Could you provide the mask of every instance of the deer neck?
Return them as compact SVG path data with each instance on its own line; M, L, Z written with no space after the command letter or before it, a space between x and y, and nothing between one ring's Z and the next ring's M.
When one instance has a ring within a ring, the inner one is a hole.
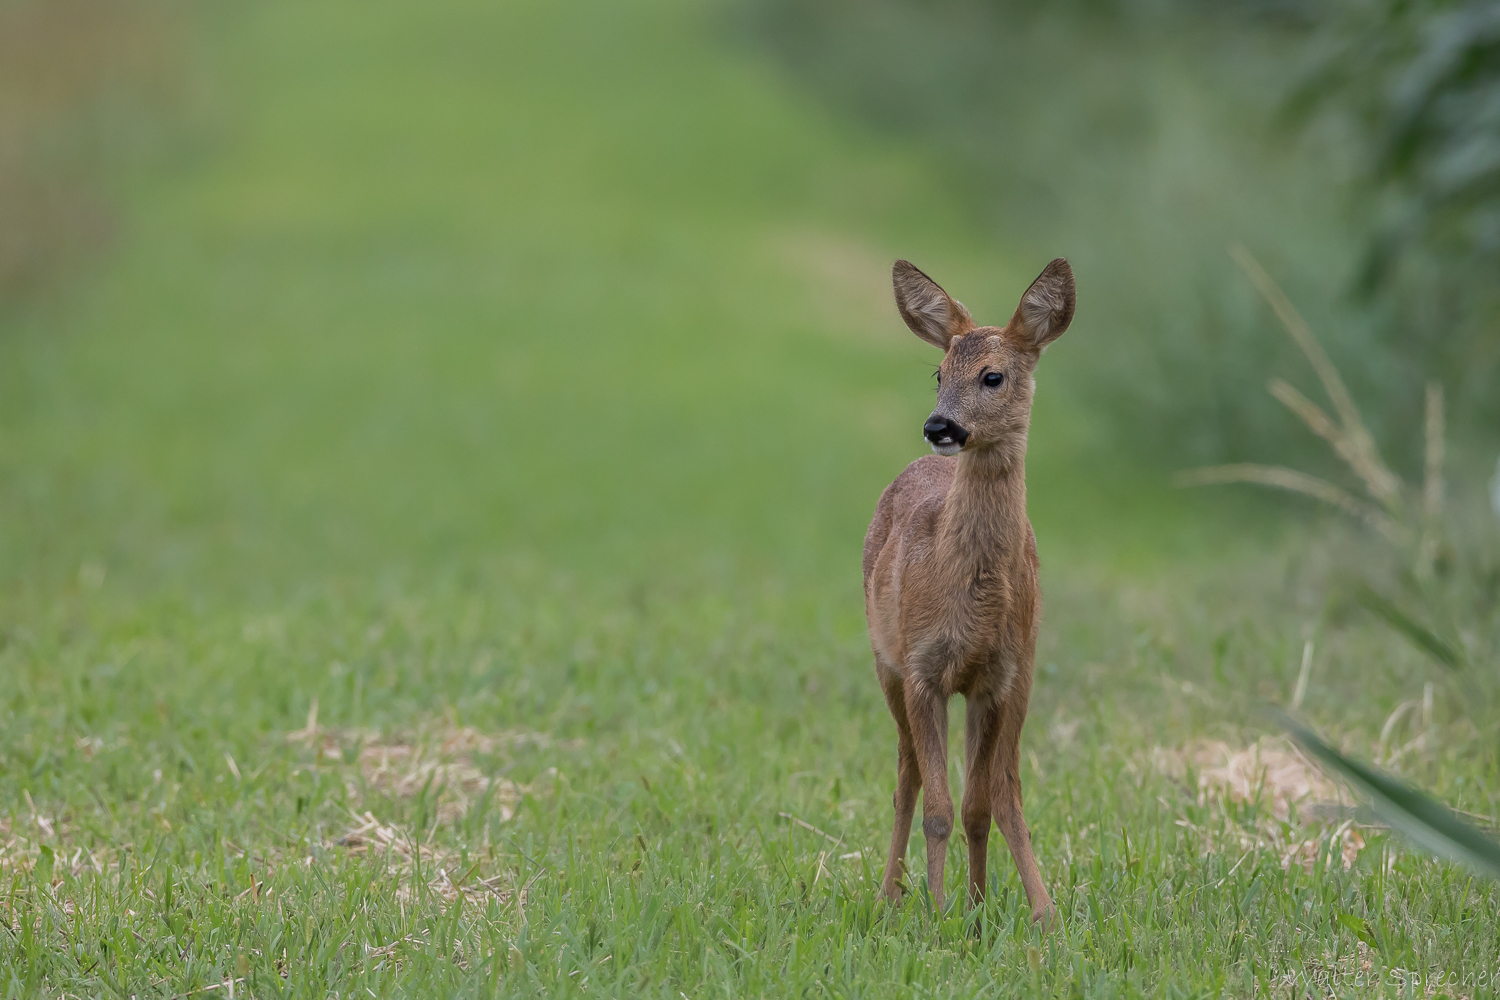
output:
M941 533L947 557L955 563L978 568L1019 556L1023 550L1027 529L1024 455L1004 454L998 448L979 452L963 452L957 458L957 469L944 506Z

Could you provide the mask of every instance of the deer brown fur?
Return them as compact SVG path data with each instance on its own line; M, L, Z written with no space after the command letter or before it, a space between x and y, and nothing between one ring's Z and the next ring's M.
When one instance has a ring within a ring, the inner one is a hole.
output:
M1054 907L1043 884L1022 812L1018 744L1033 680L1033 660L1041 609L1035 539L1026 513L1025 452L1034 388L1032 375L1043 348L1064 332L1073 317L1074 277L1066 260L1056 259L1033 281L1006 327L976 327L967 310L912 264L897 260L892 273L898 310L916 336L943 349L936 408L923 429L937 454L917 459L883 492L865 540L863 562L866 609L877 674L898 729L898 762L894 828L881 894L896 900L918 793L921 789L929 891L940 910L944 904L943 871L954 815L947 770L947 702L955 692L966 698L965 779L961 816L970 856L969 898L975 906L982 902L986 880L986 851L991 819L999 826L1017 866L1035 920L1050 920Z

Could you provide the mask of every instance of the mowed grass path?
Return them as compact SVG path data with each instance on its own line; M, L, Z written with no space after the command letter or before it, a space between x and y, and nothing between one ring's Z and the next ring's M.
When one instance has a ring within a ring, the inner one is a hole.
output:
M1050 937L1032 929L998 836L987 910L934 914L920 892L895 909L873 899L893 780L894 736L869 665L859 597L859 541L878 492L918 450L932 357L891 315L886 267L899 254L928 265L982 317L1004 317L1041 261L1012 261L973 230L932 163L827 118L736 45L720 11L684 3L444 3L274 3L204 14L198 28L203 144L170 170L134 181L122 248L67 306L35 314L0 340L0 979L5 995L177 996L208 988L257 996L526 995L571 996L1252 995L1302 976L1362 995L1392 967L1454 970L1476 985L1500 966L1492 887L1394 848L1376 831L1347 871L1335 823L1278 817L1271 796L1200 796L1180 748L1210 732L1240 746L1257 738L1251 705L1288 688L1320 595L1280 566L1256 563L1226 582L1213 566L1154 563L1137 579L1118 567L1181 536L1185 503L1082 462L1088 423L1067 397L1065 357L1108 329L1085 315L1046 360L1033 444L1033 505L1052 595L1024 773L1038 853L1065 920ZM1372 729L1424 679L1414 658L1353 630L1325 637L1309 707ZM1422 774L1468 808L1494 813L1487 777L1457 754L1432 754ZM950 894L964 876L955 841Z

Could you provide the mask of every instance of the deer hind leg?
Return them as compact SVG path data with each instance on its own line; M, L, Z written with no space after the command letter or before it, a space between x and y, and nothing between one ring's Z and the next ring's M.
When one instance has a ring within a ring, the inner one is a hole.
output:
M965 745L966 776L961 816L968 845L970 865L969 902L976 908L983 903L987 878L987 844L990 830L994 797L994 773L995 751L1001 732L999 707L993 700L975 697L968 701L966 716Z
M945 901L943 879L947 843L953 827L954 812L947 771L947 721L946 700L921 681L908 678L904 685L905 700L923 792L923 827L927 850L927 882L929 891L939 912L943 909Z
M898 754L897 785L893 798L895 817L891 842L881 888L881 896L892 901L900 900L901 881L918 792L921 787L921 778L913 738L908 720L902 681L899 675L876 664L889 709L898 727Z
M1004 836L1018 870L1032 913L1033 922L1041 921L1050 926L1055 916L1055 908L1043 883L1032 847L1030 832L1023 819L1021 786L1019 772L1019 740L1026 713L1024 690L1020 699L1014 698L1001 709L1000 736L996 750L993 809L996 822Z

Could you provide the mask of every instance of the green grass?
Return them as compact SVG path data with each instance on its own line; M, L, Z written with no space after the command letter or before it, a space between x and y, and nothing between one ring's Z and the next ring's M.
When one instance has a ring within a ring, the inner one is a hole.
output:
M902 330L886 298L890 258L918 259L983 317L1002 318L1039 265L985 239L924 156L828 115L723 36L716 9L683 3L274 3L196 15L193 88L204 137L164 168L131 179L121 248L66 301L13 321L0 340L0 975L6 995L134 996L301 995L1284 995L1298 975L1339 995L1399 994L1391 968L1453 974L1452 995L1491 996L1500 965L1495 886L1409 852L1374 828L1348 870L1318 847L1342 817L1275 814L1268 796L1201 795L1188 760L1196 740L1252 745L1266 728L1256 706L1289 697L1308 635L1318 648L1306 709L1357 747L1370 748L1390 712L1432 678L1422 659L1327 594L1340 548L1278 529L1263 508L1175 492L1091 448L1101 415L1042 366L1030 489L1049 598L1023 773L1038 856L1064 918L1057 934L1034 931L998 835L986 910L935 914L919 892L898 908L875 901L896 747L865 644L857 567L862 533L879 490L915 455L930 396L931 351ZM1440 686L1428 740L1399 765L1462 809L1496 814L1494 756ZM1111 334L1107 321L1084 312L1048 362ZM954 839L949 897L964 879L963 846ZM1307 840L1311 871L1281 858Z

